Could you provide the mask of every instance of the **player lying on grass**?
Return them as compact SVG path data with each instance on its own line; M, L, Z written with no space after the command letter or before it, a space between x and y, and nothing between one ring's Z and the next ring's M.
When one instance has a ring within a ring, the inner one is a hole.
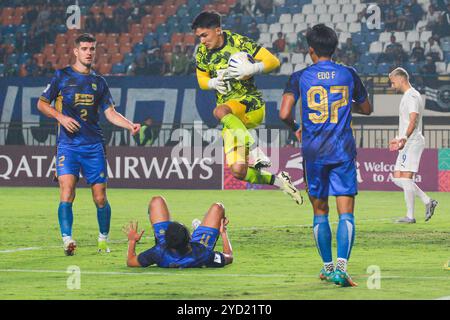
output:
M155 245L151 248L137 255L135 251L136 244L141 238L144 232L143 230L139 232L137 222L132 222L122 230L128 235L128 242L129 240L127 263L128 267L146 267L155 264L160 267L167 268L223 267L233 262L232 248L227 233L227 228L228 220L225 216L225 207L220 203L216 203L211 206L205 215L202 222L193 232L191 236L188 230L183 224L176 222L172 222L167 204L164 198L160 196L152 197L148 210L150 221L154 231L155 239ZM218 237L220 233L223 243L223 252L213 251Z
M289 175L285 172L281 172L277 175L260 169L271 166L270 160L258 147L248 130L258 127L264 121L265 111L265 103L260 92L255 84L254 75L261 73L268 73L278 68L280 64L279 60L266 49L249 38L221 28L221 18L218 13L205 11L196 16L192 24L192 29L201 42L196 55L197 77L200 88L204 90L216 90L216 106L213 112L215 117L224 125L222 133L227 163L231 170L232 175L237 179L249 182L253 184L262 184L275 185L294 199L298 204L302 204L303 200L299 192L291 182ZM246 59L232 60L232 55L241 52L247 53L256 63L252 63ZM251 157L253 165L249 165Z

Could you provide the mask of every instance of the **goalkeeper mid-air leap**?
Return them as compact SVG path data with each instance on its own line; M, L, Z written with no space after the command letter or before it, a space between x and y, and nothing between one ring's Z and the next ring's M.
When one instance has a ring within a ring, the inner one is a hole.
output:
M214 115L223 125L224 150L226 155L226 160L235 178L255 184L262 184L275 185L294 199L298 204L302 204L303 200L299 191L294 187L288 174L284 171L276 175L261 169L272 165L270 160L259 148L248 130L258 127L263 121L265 114L265 104L261 92L257 89L253 76L259 73L267 73L279 67L280 61L266 49L249 38L221 28L221 16L215 12L201 12L194 20L191 28L200 41L196 55L197 77L200 88L204 90L215 90L217 100ZM249 165L250 157L252 161L252 166Z

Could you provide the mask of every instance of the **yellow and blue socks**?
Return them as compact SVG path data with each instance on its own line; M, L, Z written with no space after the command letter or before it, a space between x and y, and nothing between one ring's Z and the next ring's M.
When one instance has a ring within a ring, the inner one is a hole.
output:
M323 260L324 266L325 271L330 272L334 272L334 266L332 258L332 245L331 247L332 235L330 225L329 226L328 214L324 215L314 215L313 226L313 231L316 244L319 254Z
M58 217L60 228L61 234L64 242L71 239L72 235L73 215L72 207L72 203L70 202L60 202L58 210Z
M339 220L336 237L337 241L337 256L336 269L346 273L347 267L347 262L350 256L354 241L355 236L355 232L354 217L353 213L344 213L339 215Z
M111 208L107 200L105 204L105 205L101 208L97 206L97 216L100 234L99 233L99 238L104 238L105 240L108 236L110 228L111 214Z

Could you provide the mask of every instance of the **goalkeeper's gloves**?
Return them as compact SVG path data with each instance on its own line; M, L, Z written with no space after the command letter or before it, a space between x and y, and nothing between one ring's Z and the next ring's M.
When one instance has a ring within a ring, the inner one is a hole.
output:
M231 89L230 84L227 80L229 79L229 77L226 71L227 70L218 70L217 74L219 75L215 78L211 78L208 82L208 87L211 89L217 90L219 93L224 95L228 93Z
M262 72L264 68L264 64L261 62L256 63L252 63L249 61L244 61L238 60L240 61L231 60L229 63L228 70L230 77L240 80L248 79L254 75Z

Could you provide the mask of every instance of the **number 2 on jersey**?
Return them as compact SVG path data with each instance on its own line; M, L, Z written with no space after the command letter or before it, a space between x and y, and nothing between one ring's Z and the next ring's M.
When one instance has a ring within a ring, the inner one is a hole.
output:
M309 114L309 118L313 123L317 124L326 122L329 117L330 119L330 123L338 123L338 112L340 108L348 104L349 98L348 86L330 86L330 94L343 94L340 100L334 101L331 105L331 116L329 115L328 100L328 92L324 87L320 86L312 86L307 93L307 99L308 107L311 109L319 112L319 114L315 113ZM316 98L317 94L319 97L319 102L316 102Z

